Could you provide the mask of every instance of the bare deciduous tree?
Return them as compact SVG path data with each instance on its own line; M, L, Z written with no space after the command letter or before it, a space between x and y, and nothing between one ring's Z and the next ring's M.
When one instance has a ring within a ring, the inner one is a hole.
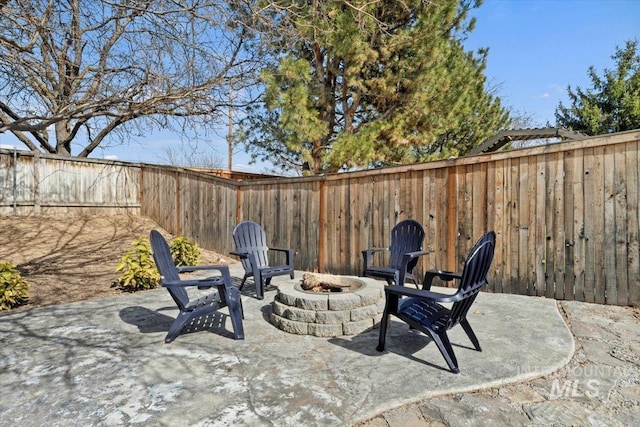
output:
M245 49L247 34L240 16L243 12L242 2L211 0L62 0L0 1L0 132L11 132L30 149L72 156L72 141L76 145L82 139L77 156L86 157L99 146L126 141L126 136L142 135L154 128L196 131L213 123L229 104L228 90L232 85L236 94L249 83L258 63Z
M216 153L214 148L205 144L204 148L198 144L190 142L177 146L167 146L164 150L164 154L161 159L166 163L173 166L192 167L211 169L222 169L225 165L222 157Z

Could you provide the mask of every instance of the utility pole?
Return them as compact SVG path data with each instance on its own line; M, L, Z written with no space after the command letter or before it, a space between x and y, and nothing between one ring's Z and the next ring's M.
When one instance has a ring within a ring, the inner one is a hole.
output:
M233 122L232 91L232 87L230 84L229 95L229 99L228 122L228 134L227 138L228 146L228 166L229 172L232 172L233 156Z

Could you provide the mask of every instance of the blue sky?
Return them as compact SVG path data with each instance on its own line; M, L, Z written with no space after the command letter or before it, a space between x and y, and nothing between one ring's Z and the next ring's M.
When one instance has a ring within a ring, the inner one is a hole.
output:
M467 49L474 50L480 47L489 47L489 53L486 74L491 85L498 87L497 92L506 107L532 115L535 126L544 126L548 121L555 126L554 112L559 101L567 102L567 85L587 88L591 84L586 72L592 64L600 75L605 68L612 68L614 64L611 58L617 45L622 47L627 39L640 39L640 0L486 0L482 6L471 13L477 20L476 28L466 42ZM128 145L95 151L92 157L105 157L128 161L162 163L166 156L166 147L180 142L179 136L166 133L157 133ZM234 158L234 170L264 171L264 166L258 165L248 166L249 156L237 149ZM221 135L210 144L226 166L227 144L222 130ZM9 134L1 134L0 144L15 144L15 140ZM221 129L226 129L226 123L220 123Z
M562 0L558 1L508 0L485 0L483 5L471 13L476 19L476 27L466 43L467 48L490 47L486 74L489 81L499 86L498 93L505 105L532 115L536 126L544 126L548 120L551 125L555 125L554 111L559 102L568 103L567 86L589 88L591 83L587 73L589 67L593 65L600 76L605 68L614 68L614 62L611 58L617 46L622 47L628 39L640 39L640 0Z

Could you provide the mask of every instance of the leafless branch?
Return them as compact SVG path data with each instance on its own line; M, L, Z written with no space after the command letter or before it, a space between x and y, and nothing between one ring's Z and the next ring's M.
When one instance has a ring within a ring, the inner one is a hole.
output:
M4 19L0 23L0 90L2 118L0 132L11 132L30 148L70 155L71 141L77 141L81 128L91 135L78 155L87 156L105 140L114 136L113 131L126 124L145 122L151 126L171 122L157 118L163 116L210 124L229 103L228 90L233 85L235 93L254 84L261 63L246 47L245 40L251 33L240 23L246 11L244 1L188 0L143 0L122 2L109 0L34 0L29 2L0 2ZM53 125L56 143L50 145L44 136ZM236 95L238 106L249 100Z

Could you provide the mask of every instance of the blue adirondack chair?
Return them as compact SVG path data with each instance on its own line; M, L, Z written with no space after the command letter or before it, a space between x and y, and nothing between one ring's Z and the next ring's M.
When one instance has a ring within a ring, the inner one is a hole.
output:
M384 278L389 285L395 284L403 286L407 278L418 284L413 274L413 270L417 264L419 256L429 252L422 251L422 246L425 234L423 228L419 222L410 219L399 222L392 230L390 246L387 248L371 248L362 251L364 260L363 277L373 277ZM383 251L389 252L389 263L385 266L372 266L374 254Z
M170 329L165 339L166 344L172 342L180 333L183 328L199 317L215 312L226 306L229 312L235 339L244 339L242 305L240 293L232 284L228 266L195 266L175 267L168 243L157 230L152 230L150 234L150 241L153 252L153 257L161 277L160 284L167 289L179 309L179 314ZM182 280L179 273L192 271L203 270L217 271L222 274L201 279ZM214 288L215 292L191 301L186 289L190 287L197 287L201 289Z
M264 287L269 285L272 277L283 275L289 275L292 280L294 278L293 255L293 250L273 247L268 246L265 232L260 225L252 221L243 221L236 226L233 231L233 236L236 247L236 251L231 252L232 255L239 256L243 266L245 273L240 286L241 291L245 283L246 279L253 276L254 280L256 295L258 299L264 299ZM268 257L269 251L279 252L285 254L285 263L280 265L270 266Z
M475 245L466 259L462 273L433 270L426 273L422 289L412 289L400 286L385 287L386 302L379 334L378 351L384 351L389 316L393 315L409 325L413 329L419 330L433 339L452 372L459 373L457 360L446 332L456 325L460 324L477 351L482 351L479 342L466 317L481 288L487 283L487 274L493 259L495 244L495 233L491 231L485 234ZM458 280L458 290L453 294L444 294L430 291L435 276L445 281ZM451 309L443 306L446 303L452 303Z

